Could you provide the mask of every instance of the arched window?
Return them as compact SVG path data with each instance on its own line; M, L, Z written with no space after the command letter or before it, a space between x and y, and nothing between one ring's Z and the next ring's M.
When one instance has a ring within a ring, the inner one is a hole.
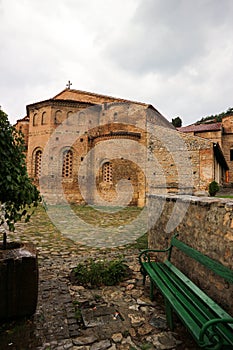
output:
M113 182L112 181L112 164L110 162L106 162L105 164L104 162L102 169L103 177L103 181L109 183Z
M47 119L47 114L48 113L44 112L43 111L42 116L41 124L44 125L48 124L48 119L47 121L48 117Z
M35 154L35 161L34 172L35 178L39 178L41 175L41 166L42 152L41 150L37 150Z
M63 162L62 173L62 177L67 178L68 178L72 177L73 159L73 152L71 150L67 150L63 152Z
M36 112L33 116L33 126L37 126L38 124L38 119L39 117L37 113Z
M71 111L70 110L67 114L67 117L66 124L71 125L72 124L72 120L73 118L72 117L74 113Z
M54 120L54 124L61 124L62 122L62 112L59 110L57 110L55 114Z

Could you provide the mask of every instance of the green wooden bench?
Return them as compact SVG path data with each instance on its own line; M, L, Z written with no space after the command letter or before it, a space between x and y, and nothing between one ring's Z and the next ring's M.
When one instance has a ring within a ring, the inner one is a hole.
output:
M187 328L197 343L201 348L214 350L223 349L233 349L233 318L216 303L176 267L171 262L171 257L173 246L187 255L222 277L229 283L233 283L233 271L214 260L185 244L177 239L178 234L172 237L170 245L166 250L147 249L140 253L139 260L143 277L143 283L145 284L146 275L150 277L150 297L153 301L154 293L154 286L156 286L164 296L167 322L170 329L173 330L173 319L172 315L173 311L177 314L183 323ZM153 261L151 256L153 252L159 253L161 252L165 253L165 259L163 262Z

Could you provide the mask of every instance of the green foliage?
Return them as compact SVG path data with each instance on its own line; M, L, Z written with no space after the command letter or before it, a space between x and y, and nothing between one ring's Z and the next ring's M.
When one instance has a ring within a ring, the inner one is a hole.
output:
M141 350L149 350L154 349L153 345L149 343L144 343L146 344L142 344L140 347Z
M177 117L173 119L172 118L172 123L174 127L181 127L182 125L182 121L180 117L179 116Z
M115 285L124 279L129 276L129 270L128 266L124 263L122 259L118 258L120 259L110 260L111 261L103 260L95 261L91 259L87 262L83 263L79 263L72 271L71 275L72 279L72 282L87 287L95 287L105 285L110 286Z
M216 194L219 190L220 189L218 183L216 181L212 181L209 185L209 192L210 196L215 196Z
M136 242L128 245L128 247L135 249L138 249L140 251L148 248L148 233L145 233L144 235L136 239Z
M14 127L10 125L7 115L0 109L0 152L1 156L0 161L0 203L1 207L0 224L6 223L10 231L14 231L16 222L21 220L23 216L26 222L29 221L31 213L27 210L32 206L37 206L40 201L40 197L39 192L32 182L27 173L24 150L25 151L24 141L22 133L18 132Z
M220 113L221 114L212 115L205 117L204 117L200 120L196 122L196 124L209 123L221 122L223 117L230 115L233 115L233 108L228 108L227 111Z
M80 308L76 308L75 313L75 317L78 322L82 322L82 316L81 309Z

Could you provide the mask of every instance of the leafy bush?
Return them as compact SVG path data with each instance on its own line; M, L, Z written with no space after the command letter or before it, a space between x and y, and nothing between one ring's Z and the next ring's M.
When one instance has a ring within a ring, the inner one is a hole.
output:
M209 185L209 192L210 196L215 196L216 194L219 190L220 189L218 183L216 181L212 181Z
M0 109L0 155L1 153L0 162L0 225L6 224L10 231L14 231L16 222L21 220L24 216L26 222L29 221L31 214L27 211L31 206L36 207L41 200L39 192L32 182L27 173L25 157L25 148L24 139L22 133L17 131L14 127L10 125L7 114ZM6 247L6 234L4 231L4 247Z
M110 285L115 285L120 282L124 279L129 276L129 268L123 261L123 259L117 259L109 261L105 260L94 261L92 258L88 262L80 263L72 270L71 275L71 279L72 283L82 285L86 287L95 287L103 285L112 286Z

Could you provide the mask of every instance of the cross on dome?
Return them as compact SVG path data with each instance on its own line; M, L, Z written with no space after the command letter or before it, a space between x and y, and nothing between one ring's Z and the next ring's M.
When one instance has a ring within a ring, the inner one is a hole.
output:
M70 81L70 79L66 85L66 86L69 90L72 84Z

